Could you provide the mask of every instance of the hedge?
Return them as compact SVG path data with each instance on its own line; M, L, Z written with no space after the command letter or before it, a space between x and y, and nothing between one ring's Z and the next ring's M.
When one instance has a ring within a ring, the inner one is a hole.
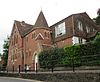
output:
M48 68L48 69L52 68L53 65L53 67L60 66L72 66L73 62L75 66L90 65L88 66L95 65L100 65L100 33L98 33L94 39L94 40L91 41L86 43L87 44L73 45L62 48L53 48L49 50L45 50L40 53L39 56L39 61L40 67L44 68Z

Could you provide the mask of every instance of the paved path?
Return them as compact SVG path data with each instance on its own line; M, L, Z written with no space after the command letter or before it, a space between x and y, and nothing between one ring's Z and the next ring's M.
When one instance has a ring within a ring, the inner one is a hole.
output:
M54 71L53 73L75 73L76 72L77 73L100 73L100 70L75 70L75 72L72 71ZM48 72L36 72L38 73L34 72L30 72L24 73L26 72L20 72L23 74L50 74L53 72L50 71L46 71ZM19 73L17 72L8 72L8 73ZM7 72L4 72L3 71L0 73L7 73Z
M17 78L5 77L0 77L0 82L42 82L44 81L39 81L26 79Z

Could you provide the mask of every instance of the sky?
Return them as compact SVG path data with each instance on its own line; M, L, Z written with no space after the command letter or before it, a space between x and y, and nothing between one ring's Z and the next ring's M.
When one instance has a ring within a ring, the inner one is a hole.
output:
M87 12L87 13L91 18L95 18L97 15L97 11L99 7L100 9L100 0L0 0L0 53L2 53L3 49L3 44L5 39L6 41L7 36L10 36L13 26L14 20L23 21L27 22L26 23L34 25L35 22L37 18L40 11L42 10L45 16L49 26L50 26L68 16L75 13Z

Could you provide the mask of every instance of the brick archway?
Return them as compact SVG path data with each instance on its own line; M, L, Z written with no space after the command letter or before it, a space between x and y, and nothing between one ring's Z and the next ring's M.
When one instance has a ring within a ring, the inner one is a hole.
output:
M34 52L32 59L34 64L34 67L35 71L36 71L38 63L38 56L37 52Z

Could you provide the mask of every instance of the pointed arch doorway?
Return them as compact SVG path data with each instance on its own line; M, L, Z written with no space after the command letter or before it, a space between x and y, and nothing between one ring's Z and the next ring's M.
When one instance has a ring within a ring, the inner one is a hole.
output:
M33 59L33 63L34 67L33 65L35 71L37 71L38 65L38 54L35 52L33 55L32 61Z
M35 54L35 71L37 71L38 65L38 56L39 55Z

